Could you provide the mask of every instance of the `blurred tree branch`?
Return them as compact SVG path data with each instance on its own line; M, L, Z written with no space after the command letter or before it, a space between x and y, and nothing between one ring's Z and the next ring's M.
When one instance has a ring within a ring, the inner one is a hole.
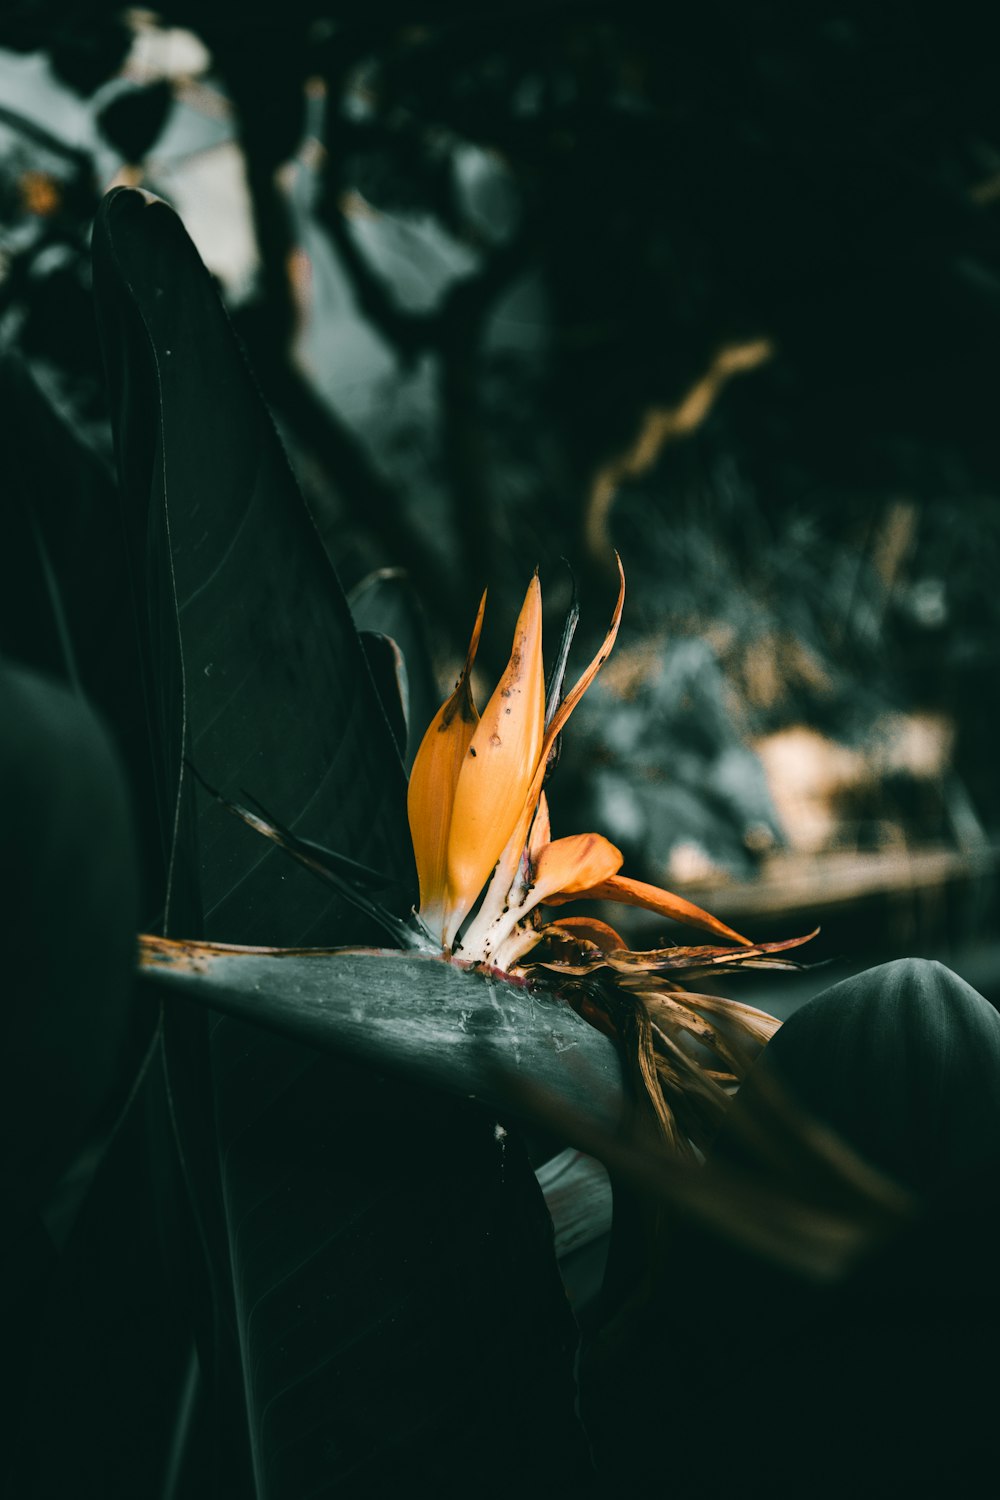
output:
M221 51L216 38L216 56L228 85L246 164L246 175L260 262L260 281L257 297L238 319L265 395L304 447L310 451L359 525L379 537L388 557L396 557L411 575L420 594L439 611L449 614L454 593L439 563L410 522L395 490L373 469L356 437L337 417L296 364L294 353L297 316L289 268L296 242L288 202L277 176L279 167L298 145L301 132L301 73L293 67L283 81L288 95L298 102L298 126L276 136L270 120L258 109L263 90L275 87L275 58L239 48ZM465 619L456 607L452 624ZM294 61L294 44L288 48Z

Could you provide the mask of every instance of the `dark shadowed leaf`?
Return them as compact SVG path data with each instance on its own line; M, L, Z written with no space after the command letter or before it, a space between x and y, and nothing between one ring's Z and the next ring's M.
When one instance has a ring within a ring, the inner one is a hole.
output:
M155 921L163 903L163 860L158 828L146 712L142 694L137 632L111 452L94 441L96 432L82 427L15 355L0 361L0 397L5 413L4 545L0 550L0 650L16 660L75 685L103 716L125 768L137 825L142 882L137 914L146 927Z
M400 648L390 636L379 632L363 630L360 636L366 659L401 762L405 764L408 744L408 693L406 665Z
M4 1190L0 1293L6 1370L5 1439L0 1456L0 1490L17 1496L154 1494L164 1470L183 1374L192 1354L191 1332L183 1314L172 1148L159 1069L153 1065L157 1012L132 1005L136 887L134 844L124 780L108 735L86 703L50 678L0 663L0 788L7 876L0 916L4 969L0 1038L0 1145Z
M0 914L4 955L4 1000L0 1030L7 1075L0 1093L0 1128L6 1181L13 1177L37 1211L44 1209L55 1184L92 1126L124 1061L131 1028L130 995L134 922L133 842L127 800L116 758L101 725L88 707L55 682L20 668L0 663L0 771L7 878Z
M379 569L361 581L351 592L349 600L356 625L361 632L371 631L389 636L401 650L405 667L406 709L408 740L405 764L410 769L424 732L437 710L443 697L435 677L426 621L417 596L407 575L400 569Z
M190 815L192 791L182 763L185 754L225 797L251 792L285 825L396 877L396 904L405 912L413 896L403 774L344 598L211 282L180 222L166 205L120 190L106 198L94 233L95 291L108 371L127 525L144 629L148 700L161 745L162 815L170 844L174 901L192 901L190 865L195 855L206 934L231 942L335 942L357 936L356 922L337 898L201 795L188 847L177 835Z
M516 1137L495 1137L493 1121L472 1108L225 1016L168 1008L165 1018L171 1096L210 1268L216 1335L215 1370L224 1369L230 1303L242 1357L257 1493L269 1497L370 1494L425 1488L501 1495L534 1483L573 1482L587 1469L573 1407L574 1330L554 1265L551 1226L531 1170ZM385 903L404 913L414 896L402 767L350 614L209 278L179 221L165 205L118 191L106 198L95 232L95 289L108 369L170 880L169 929L180 936L282 946L381 940L335 892L193 785L186 758L230 801L256 797L294 833L391 876Z
M120 89L97 113L97 125L105 139L118 151L126 162L137 163L142 161L161 135L173 105L173 86L168 80L158 79L151 83Z

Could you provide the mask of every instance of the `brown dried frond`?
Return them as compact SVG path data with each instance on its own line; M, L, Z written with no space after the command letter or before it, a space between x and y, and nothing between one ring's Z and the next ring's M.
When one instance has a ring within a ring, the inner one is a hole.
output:
M550 985L557 975L563 995L591 1022L616 1039L630 1073L635 1099L655 1138L682 1154L704 1150L717 1132L734 1091L780 1024L777 1019L754 1007L713 994L705 995L685 989L684 982L741 968L760 967L798 968L785 954L807 942L814 934L759 945L699 944L640 951L612 946L605 931L590 930L586 921L565 921L544 927L545 942L524 971Z

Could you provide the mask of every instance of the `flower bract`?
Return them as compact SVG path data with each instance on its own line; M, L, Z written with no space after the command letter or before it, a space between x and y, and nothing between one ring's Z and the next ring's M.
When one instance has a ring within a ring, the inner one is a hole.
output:
M614 646L624 606L625 578L619 558L619 594L602 646L567 692L561 690L572 627L564 632L563 648L547 703L542 645L542 594L537 574L531 579L518 617L508 663L481 715L474 701L471 678L486 604L483 595L459 682L424 734L411 774L407 806L420 887L419 921L447 957L557 988L586 1018L624 1043L637 1086L664 1138L682 1152L711 1137L732 1092L752 1058L780 1023L754 1008L686 987L735 968L796 967L786 954L807 938L758 945L680 895L622 874L622 853L599 832L553 837L545 782L561 732ZM709 934L715 942L633 952L612 925L592 916L560 915L561 907L577 901L598 901L638 907Z

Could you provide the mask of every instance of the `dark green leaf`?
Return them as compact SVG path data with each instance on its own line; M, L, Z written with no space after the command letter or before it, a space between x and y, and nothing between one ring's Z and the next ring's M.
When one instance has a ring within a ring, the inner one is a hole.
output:
M4 1189L4 1232L0 1246L0 1301L8 1382L6 1440L0 1458L0 1490L16 1496L153 1494L162 1473L183 1371L192 1354L191 1324L183 1317L174 1159L156 1046L156 1010L138 1011L132 1002L136 882L128 800L121 770L107 735L87 705L63 687L29 671L0 664L0 766L7 879L0 914L5 983L0 1028L0 1144Z
M349 600L355 622L359 630L377 632L390 637L400 649L405 666L407 741L405 764L409 771L425 731L443 699L435 678L426 622L420 603L407 575L401 569L380 569L366 577L351 592Z
M193 804L184 755L228 798L249 791L290 829L395 876L397 909L406 912L414 894L402 771L343 596L212 284L179 220L166 205L135 192L115 191L104 201L93 238L95 293L108 370L129 540L141 606L147 693L158 760L174 919L192 936L199 899L208 935L235 942L334 942L359 937L357 917L336 897L203 795Z
M4 955L4 1000L0 1025L6 1077L0 1092L0 1131L5 1179L14 1178L35 1209L42 1210L59 1174L67 1167L108 1096L123 1061L131 1026L130 990L135 918L132 828L119 766L105 733L92 711L61 686L33 673L0 663L0 784L4 801L5 894L0 910L0 934Z
M148 84L127 87L115 93L97 114L97 125L105 139L118 151L127 163L140 163L161 135L174 102L173 86L167 79L158 79Z
M614 1045L562 1001L491 976L463 971L441 959L389 952L282 953L266 954L147 938L144 947L145 974L156 987L214 1009L254 1021L319 1048L358 1059L498 1110L519 1114L540 1092L566 1111L584 1114L592 1130L616 1131L623 1109L621 1069Z
M401 762L405 764L408 744L408 690L406 666L398 644L388 635L378 632L363 630L360 636L366 659Z
M138 915L148 926L163 905L163 860L159 840L148 726L142 692L136 623L118 496L115 490L109 440L106 453L93 441L95 434L55 401L22 361L11 355L0 362L0 399L7 417L5 447L8 464L3 499L5 543L0 550L0 650L17 660L78 687L101 714L111 732L129 782L139 841L142 883Z

